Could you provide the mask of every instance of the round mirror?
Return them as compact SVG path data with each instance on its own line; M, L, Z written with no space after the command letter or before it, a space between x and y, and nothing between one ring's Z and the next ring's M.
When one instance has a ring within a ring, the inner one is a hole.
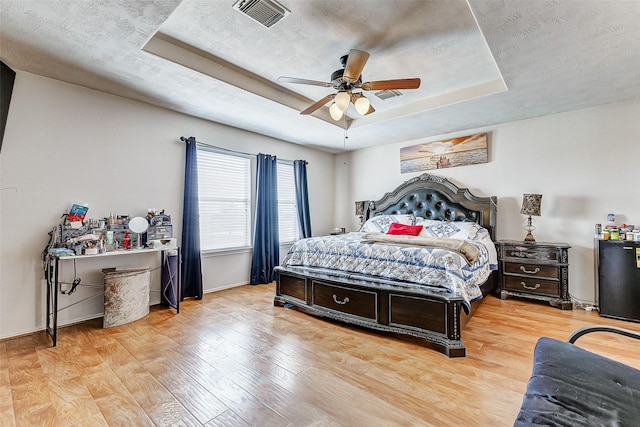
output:
M129 228L132 232L140 234L146 232L149 226L149 224L145 217L134 217L129 221L128 226Z

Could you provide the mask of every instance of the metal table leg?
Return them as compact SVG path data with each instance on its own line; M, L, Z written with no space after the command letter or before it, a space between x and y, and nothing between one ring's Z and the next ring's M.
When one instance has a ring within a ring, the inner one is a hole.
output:
M59 268L59 258L54 256L49 256L49 261L46 274L47 290L47 302L46 331L51 338L53 347L57 346L57 325L58 303L58 294L59 278L58 274ZM53 269L53 281L51 272L52 273L51 269ZM53 268L51 263L53 260Z

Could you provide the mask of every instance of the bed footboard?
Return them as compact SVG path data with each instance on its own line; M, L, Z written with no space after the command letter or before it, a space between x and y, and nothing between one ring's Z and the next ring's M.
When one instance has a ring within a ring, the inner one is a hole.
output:
M452 297L445 291L429 289L421 290L409 290L378 283L321 275L308 275L277 267L276 272L276 295L274 301L274 305L288 305L304 312L375 330L413 336L427 340L433 348L450 357L464 357L466 352L461 336L462 323L467 323L460 319L466 315L462 309L462 298Z

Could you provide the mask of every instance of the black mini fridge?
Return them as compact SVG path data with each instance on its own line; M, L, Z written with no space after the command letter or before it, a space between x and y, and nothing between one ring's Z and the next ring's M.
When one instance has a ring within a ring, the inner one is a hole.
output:
M596 240L596 269L597 287L599 295L599 311L601 316L640 322L640 242L632 241L612 241Z

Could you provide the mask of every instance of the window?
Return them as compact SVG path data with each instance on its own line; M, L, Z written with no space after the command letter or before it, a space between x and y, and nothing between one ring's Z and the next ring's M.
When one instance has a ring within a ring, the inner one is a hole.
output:
M279 234L279 239L281 243L295 242L299 237L299 231L297 215L294 175L293 162L279 160L277 164L278 208Z
M201 251L247 247L251 246L251 224L250 156L243 154L198 145L198 188L199 200Z
M200 229L201 251L207 251L251 247L252 243L251 210L251 181L253 177L251 170L251 156L244 154L202 145L198 145L198 189L200 217ZM281 243L288 243L298 240L299 236L293 166L293 162L279 160L277 164L278 192L279 236Z

